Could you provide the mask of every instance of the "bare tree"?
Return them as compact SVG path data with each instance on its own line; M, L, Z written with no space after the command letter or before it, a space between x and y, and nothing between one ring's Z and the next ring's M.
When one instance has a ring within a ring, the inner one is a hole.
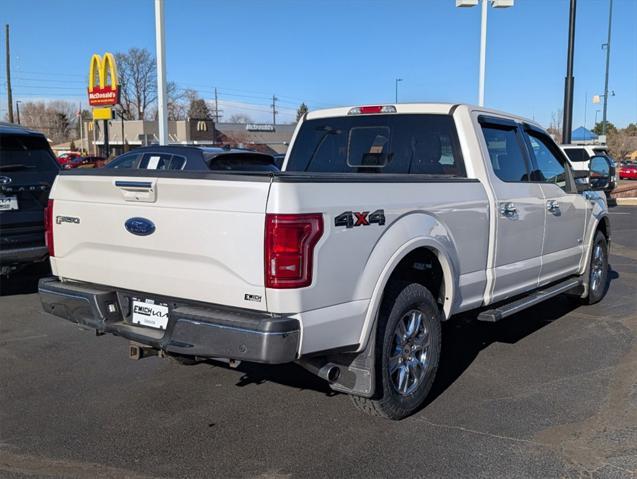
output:
M247 114L237 113L238 114L233 114L229 119L230 124L231 123L238 123L243 124L252 123L254 122L252 118L248 115Z
M619 161L623 159L633 151L637 150L637 137L630 134L632 130L628 128L623 128L625 129L608 130L607 143L612 157Z
M60 101L42 102L25 102L21 104L21 123L25 126L42 132L55 143L61 143L70 139L79 137L77 125L79 119L78 114L78 108L76 104L66 101L58 100Z
M558 108L557 112L552 112L552 119L547 131L553 138L556 142L561 143L563 136L563 130L562 126L563 110Z
M168 120L183 120L186 118L187 110L187 106L186 102L187 98L187 90L180 89L175 82L168 82L167 87L167 100Z
M128 52L115 54L117 64L121 93L120 101L124 110L124 116L128 119L143 119L151 117L150 106L154 104L157 98L156 71L156 61L153 55L146 49L131 48Z

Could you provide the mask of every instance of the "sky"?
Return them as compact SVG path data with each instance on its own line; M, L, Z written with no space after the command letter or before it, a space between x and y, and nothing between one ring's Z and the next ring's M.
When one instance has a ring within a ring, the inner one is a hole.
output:
M310 108L395 102L395 79L399 77L399 102L456 102L477 103L480 25L480 8L455 8L455 0L165 0L167 78L183 88L194 88L209 101L216 86L225 119L240 110L256 121L271 121L270 99L274 93L278 98L279 121L293 121L298 104L305 102ZM120 52L136 46L155 52L154 5L153 0L109 0L101 3L72 0L0 0L0 25L11 24L13 100L66 99L86 103L86 86L90 56L94 53ZM569 0L515 0L514 8L488 10L485 106L533 118L546 127L562 108L567 47ZM573 127L593 125L602 118L601 104L593 105L592 96L603 94L605 55L602 45L607 39L609 0L578 0L574 68L575 83ZM609 89L608 120L621 127L637 120L637 0L614 0ZM6 76L3 62L0 72L0 118L6 114ZM3 31L0 41L3 60L5 45Z

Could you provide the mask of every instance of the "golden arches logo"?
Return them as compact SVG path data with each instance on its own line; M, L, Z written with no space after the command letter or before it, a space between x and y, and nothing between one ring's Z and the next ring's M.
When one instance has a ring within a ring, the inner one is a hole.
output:
M115 105L119 103L119 89L116 63L113 55L107 52L102 56L95 54L91 57L89 71L89 84L88 88L89 104L93 106Z

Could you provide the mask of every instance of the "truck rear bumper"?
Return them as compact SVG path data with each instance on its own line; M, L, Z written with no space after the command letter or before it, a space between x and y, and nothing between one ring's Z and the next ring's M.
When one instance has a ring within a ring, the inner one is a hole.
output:
M27 247L11 249L0 250L0 264L5 265L37 262L45 260L48 255L48 250L46 246L37 246L35 247Z
M273 364L291 362L297 359L300 342L300 324L297 319L246 310L194 303L177 299L159 298L170 305L168 322L166 330L154 329L133 324L129 321L131 296L138 294L90 284L60 281L56 278L44 278L39 281L40 298L45 311L101 333L111 333L172 354L213 358L223 358Z

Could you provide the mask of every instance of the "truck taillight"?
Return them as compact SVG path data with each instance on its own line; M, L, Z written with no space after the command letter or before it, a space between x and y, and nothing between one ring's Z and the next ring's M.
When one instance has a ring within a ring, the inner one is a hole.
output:
M50 199L49 198L47 207L45 207L44 212L45 241L45 243L48 249L49 256L54 257L55 255L54 245L53 228L53 214L54 200Z
M313 260L314 248L322 235L323 231L323 221L322 214L267 214L265 229L265 287L279 289L308 287L312 282Z

